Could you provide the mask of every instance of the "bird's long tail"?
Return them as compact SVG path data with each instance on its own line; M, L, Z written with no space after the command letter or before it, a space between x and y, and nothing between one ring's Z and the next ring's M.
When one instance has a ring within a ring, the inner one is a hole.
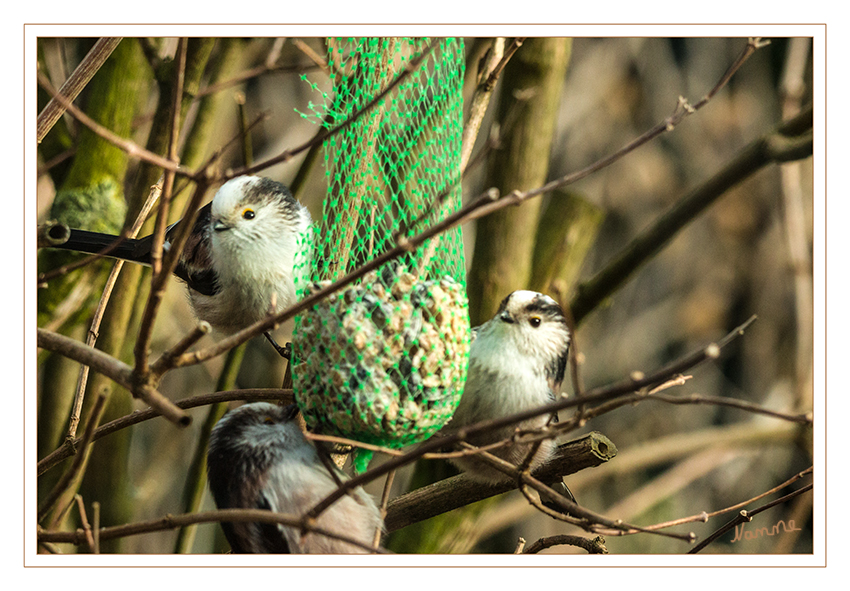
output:
M62 244L53 247L57 248L90 254L104 253L104 256L121 259L143 264L150 264L150 249L145 239L125 239L118 242L120 237L107 234L76 229L71 229L69 239Z

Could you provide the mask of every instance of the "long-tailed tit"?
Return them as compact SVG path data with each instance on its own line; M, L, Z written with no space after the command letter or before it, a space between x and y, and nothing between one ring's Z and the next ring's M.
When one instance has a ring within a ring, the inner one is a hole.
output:
M284 185L266 178L241 175L223 184L209 204L200 209L195 223L174 273L186 282L190 302L198 318L207 321L215 329L225 334L231 334L263 318L271 311L279 311L293 304L296 298L293 276L294 261L301 236L305 234L311 224L310 213L292 195ZM96 253L115 243L118 237L104 234L73 229L68 241L58 247L83 252ZM141 239L125 240L106 255L112 257L150 265L153 235ZM176 232L177 222L167 229L163 249L168 250Z
M471 345L466 384L459 404L450 422L441 430L449 434L471 424L499 418L540 407L555 400L559 393L564 378L571 336L561 307L551 297L535 292L522 290L513 292L502 301L494 318L473 330L474 339ZM517 428L524 430L538 429L557 421L557 415L540 415L517 424L468 436L465 441L478 447L511 438ZM492 483L507 480L507 476L474 456L465 456L450 461L475 480ZM513 444L488 451L518 467L534 449L532 443ZM544 439L529 463L532 470L550 459L557 447L552 439ZM552 483L555 489L573 501L572 495L563 483Z
M296 406L281 407L268 403L250 403L228 412L216 425L211 433L207 459L209 485L218 508L260 508L300 516L338 487L328 470L336 468L329 462L327 467L320 460L317 449L304 437L295 418L298 411ZM298 527L273 524L242 522L222 522L222 526L233 551L237 553L363 553L364 549L331 537L309 532L302 536ZM321 528L370 544L383 523L374 501L360 486L321 513L316 523ZM344 481L348 476L336 469L338 478Z

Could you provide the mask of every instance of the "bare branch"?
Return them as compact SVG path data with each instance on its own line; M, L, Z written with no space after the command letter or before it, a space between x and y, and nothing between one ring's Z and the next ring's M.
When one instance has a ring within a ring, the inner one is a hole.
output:
M277 326L311 307L318 302L388 262L395 259L431 238L459 225L479 218L509 206L518 205L526 200L574 182L617 160L643 143L667 130L672 119L674 123L686 115L682 114L674 118L669 118L654 128L663 128L654 133L648 132L610 157L606 157L587 168L547 184L543 187L524 192L517 191L500 198L497 190L491 189L474 198L461 208L413 237L396 236L396 245L334 283L316 292L287 309L254 324L206 349L182 357L175 362L177 367L198 363L219 355L231 348ZM613 270L603 271L617 278L613 284L606 278L605 285L590 296L584 293L591 290L586 286L579 296L584 300L574 300L571 307L576 324L594 307L631 273L631 268L624 268L621 263ZM795 120L780 125L778 133L795 133L801 127L805 130L806 122L804 113L802 122ZM642 251L639 261L644 260L659 249L662 244L670 237L669 233L663 236L660 243L656 237L649 250ZM257 170L283 160L273 159L262 165L229 173L228 178ZM342 125L329 131L335 134L377 102L378 97ZM756 171L758 166L754 168L740 167L735 182ZM712 185L707 191L714 199L729 187ZM317 137L290 153L293 155L307 148L321 137ZM450 186L433 201L437 205L454 187ZM397 78L395 83L412 69L408 69ZM808 113L808 126L811 127L811 109ZM427 211L414 224L431 214ZM407 68L415 67L414 60L410 61Z
M37 248L58 246L66 242L70 236L70 230L67 225L54 221L48 221L43 224L38 226L37 235ZM39 276L39 284L43 281Z
M312 509L308 516L315 518L350 490L389 472L412 462L427 453L465 441L469 435L496 429L542 415L550 415L560 410L583 404L605 402L642 389L655 386L709 358L716 358L722 346L733 340L756 319L753 317L717 343L689 355L647 376L642 374L627 381L591 390L582 399L562 399L534 409L500 418L481 422L466 426L447 436L428 440L404 455L392 458L383 464L370 469L348 481Z
M680 396L648 393L645 398L678 405L687 404L702 404L724 406L773 417L800 424L813 425L813 415L811 411L801 414L793 414L774 411L746 401L725 397L692 394L687 396Z
M84 530L86 542L90 549L94 554L95 546L95 542L91 527L88 521L82 497L80 494L76 494L75 498L80 516L80 520Z
M79 109L64 96L58 93L43 74L38 73L38 82L56 101L66 109L68 113L98 136L111 143L129 155L151 164L187 177L194 178L194 174L167 159L147 150L132 142L121 137L97 123Z
M274 165L286 162L298 154L310 148L315 144L323 142L324 140L345 130L355 121L382 101L387 95L410 75L427 57L438 46L432 43L418 55L409 61L392 82L369 102L338 126L314 137L295 149L285 151L279 155L254 165L240 168L229 172L225 177L228 179L247 174L252 174Z
M460 166L461 172L466 170L482 121L487 110L495 83L487 89L482 83L477 86L470 101L469 116L463 130ZM487 62L483 65L480 75L489 77L491 73L496 73L496 68L504 54L505 38L495 38L488 53Z
M508 62L514 54L522 45L526 38L522 37L518 37L513 39L509 47L505 49L498 62L491 70L487 72L487 77L482 84L485 91L488 92L492 91L495 86L497 81Z
M168 265L164 268L162 263L163 249L175 177L173 170L166 169L164 173L163 186L154 229L150 255L152 271L151 287L134 349L135 363L135 373L138 379L145 379L149 371L148 362L148 351L153 334L153 326L157 312L162 300L167 282L183 251L183 242L174 245L174 251L167 258ZM187 38L181 38L178 42L174 83L172 87L170 132L168 138L167 159L178 164L177 146L179 138L187 54ZM186 230L190 224L188 220L181 230Z
M58 92L69 101L74 101L117 46L123 38L117 37L105 37L97 40L92 48L83 59L68 79L63 83ZM40 143L65 111L65 105L54 96L38 115L37 121L36 142Z
M578 547L583 549L590 554L607 554L608 551L605 545L605 541L602 536L598 536L592 539L585 538L580 536L563 534L539 539L522 552L525 554L534 554L551 547L558 545L569 545Z
M204 336L210 333L212 329L210 324L205 321L200 321L193 329L192 331L170 349L162 353L160 357L150 366L150 370L153 375L160 376L172 366L174 360L184 353L194 344Z
M811 129L813 112L811 106L807 111L781 124L772 132L752 142L718 172L704 183L679 200L670 210L659 218L646 230L633 240L603 269L586 282L580 285L570 305L576 323L580 323L597 305L612 293L630 277L650 258L664 246L683 228L730 188L772 162L780 162L792 153L796 156L803 157L811 154L812 143L805 138L801 139L802 149L799 142L795 142L789 152L781 152L771 147L776 145L778 138L794 138Z
M114 263L103 289L99 302L92 319L86 342L89 347L94 347L98 336L102 319L121 270L123 269L124 261L119 260ZM76 435L83 403L88 378L89 366L81 365L73 406L69 421L68 438L73 439ZM159 197L161 189L161 182L151 187L148 197L130 229L122 232L122 237L135 238L140 230L145 220ZM113 244L119 244L120 240Z
M230 401L274 401L284 404L290 404L294 402L292 390L272 389L240 389L199 395L178 401L174 404L181 409L187 409ZM93 441L110 434L151 419L162 416L158 410L151 408L146 410L137 411L104 424L95 431ZM78 438L67 442L40 460L37 465L37 475L39 476L62 461L74 455L82 439Z
M800 495L813 489L813 484L809 484L797 490L782 497L757 508L752 511L741 510L736 518L714 532L707 538L688 552L690 554L694 554L699 552L713 542L726 533L742 523L751 521L754 516L776 505L784 503Z
M105 353L65 336L38 328L37 333L37 346L52 351L79 362L90 366L98 372L111 379L129 390L152 407L156 409L169 420L182 426L186 426L191 422L191 418L149 384L139 383L133 380L133 369L127 365Z
M394 499L389 503L385 523L388 533L435 516L484 499L516 489L517 485L516 481L507 481L493 486L474 481L464 474L455 476L415 490ZM548 481L600 465L612 459L617 453L616 447L607 437L597 432L593 432L581 438L560 445L557 454L548 462L534 471L534 476L540 481Z
M647 529L659 529L691 522L706 522L711 518L740 509L760 499L775 493L783 489L809 474L813 473L813 467L810 467L805 470L800 472L781 484L761 494L740 503L715 511L709 513L703 512L699 514L662 523L655 524L647 527Z
M59 480L38 508L38 515L37 520L40 521L44 519L60 498L62 494L83 468L85 458L89 443L91 443L95 429L101 418L106 402L106 395L100 394L94 404L82 439L81 449L71 466Z
M99 529L99 540L108 540L172 529L203 523L228 522L254 522L286 525L291 527L302 528L313 534L333 538L358 547L371 553L386 553L385 550L373 548L369 545L343 534L337 533L315 525L307 525L299 516L260 509L222 509L222 510L176 515L167 515L162 518ZM38 527L37 538L39 542L80 544L85 543L85 532L81 529L72 532L48 531Z
M696 536L691 532L684 534L677 534L655 530L648 530L639 526L628 524L619 519L613 520L589 510L566 498L527 472L519 469L508 462L492 454L483 451L477 456L494 468L513 478L518 482L520 490L533 505L543 512L557 519L576 525L588 531L595 532L603 532L609 535L626 535L640 532L657 534L689 542L695 541ZM527 487L534 488L541 497L545 497L564 508L564 512L560 513L542 505L539 501L530 496L527 491ZM461 445L472 447L469 443L462 442Z
M277 73L304 73L320 67L315 64L306 63L302 64L285 64L275 65L263 64L247 70L229 79L206 87L199 91L195 98L200 98L207 95L213 94L255 78L268 74Z

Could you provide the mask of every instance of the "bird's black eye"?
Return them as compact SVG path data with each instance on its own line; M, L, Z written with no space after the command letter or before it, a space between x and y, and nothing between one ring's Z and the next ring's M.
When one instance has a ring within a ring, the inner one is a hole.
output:
M247 208L242 212L242 217L247 220L249 220L254 219L255 215L255 213L252 209L248 208Z
M533 316L529 318L529 324L534 328L535 328L539 327L542 321L540 317L538 316Z

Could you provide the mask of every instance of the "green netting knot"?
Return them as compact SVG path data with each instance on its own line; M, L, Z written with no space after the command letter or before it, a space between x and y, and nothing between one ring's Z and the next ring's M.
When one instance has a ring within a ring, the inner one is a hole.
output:
M374 454L371 450L367 450L360 448L356 448L353 453L353 461L352 459L354 473L359 475L365 472Z

